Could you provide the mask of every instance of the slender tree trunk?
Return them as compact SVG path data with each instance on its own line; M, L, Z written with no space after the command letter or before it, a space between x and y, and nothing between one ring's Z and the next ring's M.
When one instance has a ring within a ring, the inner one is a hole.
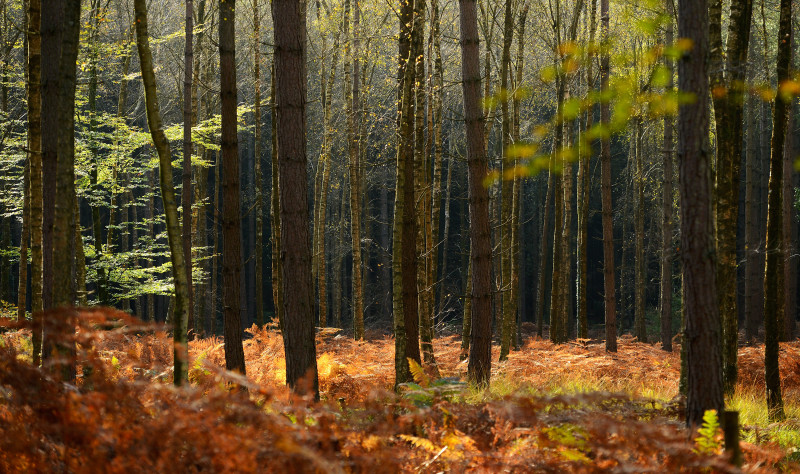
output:
M17 318L18 322L24 321L26 314L27 302L28 252L30 236L30 200L30 160L25 163L23 179L23 214L20 244L19 276L17 298Z
M306 34L304 9L299 0L274 0L272 6L275 46L275 80L277 124L279 143L281 238L281 254L286 324L283 329L287 382L296 392L309 394L318 400L319 396L314 329L314 313L307 189L305 115L306 87L305 52Z
M788 130L787 130L783 161L784 169L783 194L782 198L783 208L783 216L782 237L784 244L784 304L785 324L783 341L791 341L794 337L794 329L796 317L797 301L797 249L796 240L797 224L796 211L794 207L794 190L795 186L794 171L794 161L797 156L795 145L796 116L793 106L789 106Z
M503 178L501 184L501 216L500 220L501 236L500 246L502 311L499 315L501 326L501 340L500 361L506 360L511 347L515 329L516 315L511 313L512 299L511 283L512 275L512 233L513 195L514 181L511 177L512 171L516 164L506 155L511 143L512 125L512 117L509 108L509 99L501 100L501 151ZM505 7L500 78L500 86L502 93L507 94L510 86L511 64L511 48L514 32L514 12L512 8L512 0L505 0Z
M662 350L672 352L672 314L673 274L672 270L674 254L673 249L673 135L674 118L668 115L664 119L663 152L662 220L662 238L660 280L660 315ZM674 42L674 28L672 19L674 12L674 4L672 0L666 0L669 19L666 28L665 44L670 45ZM669 76L665 90L666 94L672 93L674 88L674 62L670 57L664 57Z
M445 277L444 273L438 278L440 247L442 256L446 258L447 223L445 226L445 234L441 241L439 240L441 219L443 148L443 96L444 92L443 73L443 65L441 53L441 30L438 0L431 0L431 16L429 42L429 55L428 60L432 65L429 77L430 86L429 127L428 137L433 147L433 168L432 189L430 194L431 208L430 217L431 223L427 239L428 275L427 287L431 296L430 300L431 310L434 315L434 337L436 318L442 316L442 295L445 286L436 283L443 281ZM447 186L447 201L445 206L449 205L449 180ZM435 289L438 285L439 291L438 305L436 298L437 294ZM442 267L446 266L443 259Z
M716 179L717 283L720 312L723 328L723 381L726 394L733 394L737 378L738 330L737 287L737 260L736 249L738 221L739 186L741 170L744 82L752 13L752 0L733 0L731 5L724 76L723 77L721 26L721 0L712 0L711 23L711 84L716 123L717 146Z
M226 369L236 371L242 374L246 373L242 342L241 273L243 264L241 256L240 175L238 149L237 120L237 93L235 55L235 0L226 0L220 3L219 47L220 61L221 125L222 180L222 218L223 240L222 258L223 292L223 310Z
M577 291L578 325L578 339L588 339L588 315L587 294L588 272L588 244L589 240L588 225L590 204L589 200L590 180L590 161L596 151L592 143L587 143L587 156L581 158L578 165L578 191L577 212L578 218L577 243L577 264L578 268ZM589 37L590 44L595 42L597 4L597 0L590 0L591 6ZM590 94L595 88L594 71L594 61L589 61L587 68L587 90ZM586 112L585 130L591 129L594 123L594 108Z
M646 267L644 251L644 190L643 149L643 125L641 116L635 120L636 147L635 156L635 190L636 194L635 203L635 318L635 334L639 342L647 343L647 332L645 314Z
M183 249L181 245L181 232L178 216L172 177L171 156L169 145L162 126L156 89L156 83L148 33L146 4L145 0L134 0L137 44L144 87L148 124L153 142L159 156L160 181L162 198L167 226L167 233L175 285L174 330L173 336L174 374L174 383L178 387L188 380L188 345L186 339L188 319L187 302L187 285Z
M685 286L687 363L687 426L699 426L706 410L715 409L720 412L724 406L722 384L720 352L720 326L716 292L711 181L711 158L707 141L709 114L705 100L699 99L680 107L678 122L678 154L680 167L681 221L681 256ZM679 90L699 98L708 97L708 64L705 58L708 50L708 22L706 0L679 0L678 36L693 41L693 49L682 56L679 62Z
M348 103L348 116L347 120L348 138L350 190L352 253L352 290L354 339L359 340L364 338L364 315L363 292L363 265L361 253L361 187L362 179L360 171L360 138L357 133L360 120L360 38L360 14L358 1L354 0L353 45L351 50L352 58L352 84L346 79L350 77L348 66L351 58L346 59L345 84L346 92L345 96ZM349 2L346 2L346 8L349 8Z
M261 164L262 158L262 124L261 101L261 39L260 16L258 0L253 0L253 57L254 67L253 72L255 97L254 98L254 157L255 203L254 209L255 219L255 300L256 321L259 326L263 326L265 322L264 316L263 293L263 177Z
M421 363L419 347L418 293L417 284L416 222L414 204L414 110L413 89L415 78L415 64L412 60L413 48L413 30L416 26L414 4L409 0L404 0L401 5L400 16L399 63L398 79L399 107L397 123L398 133L397 170L395 206L393 232L393 307L396 344L395 355L395 386L412 380L409 367L408 358Z
M284 323L283 284L281 250L281 224L279 178L280 172L278 160L277 119L275 80L275 65L273 61L272 71L270 104L271 108L271 172L272 179L271 186L271 237L272 261L271 266L274 309L278 319L279 327L282 331L285 327Z
M613 208L611 182L611 167L610 138L603 138L601 142L601 166L602 180L601 184L604 263L604 286L606 351L611 352L617 352L617 343L615 279L613 229ZM601 0L601 43L608 44L609 39L609 0ZM610 63L609 53L604 53L601 58L600 72L601 76L601 90L606 91L609 85ZM601 123L608 128L610 121L610 111L608 102L602 102L601 107Z
M182 227L182 240L187 286L186 304L187 322L187 331L197 332L194 323L194 303L192 269L192 228L191 224L192 212L192 173L191 160L193 149L193 142L191 134L193 124L192 103L193 75L193 31L194 27L193 20L193 0L185 0L185 37L184 60L183 97L183 153L181 203Z
M773 109L773 128L771 148L766 249L767 253L764 285L765 359L767 403L771 422L785 420L779 370L779 346L778 342L781 329L778 324L785 309L783 303L779 298L778 273L784 250L782 242L782 191L784 150L788 116L791 102L781 92L776 97ZM792 4L791 0L781 0L779 29L778 34L777 78L780 85L789 79L789 68L791 60L791 20Z
M40 312L43 308L42 295L43 273L43 231L42 142L41 106L42 102L41 79L41 0L29 0L27 16L28 22L27 36L28 44L27 71L28 144L30 171L31 284L31 304L33 328L32 333L32 358L34 366L40 365L42 333Z
M467 142L467 156L469 172L469 193L472 282L471 304L472 308L471 347L468 367L469 379L474 383L484 386L488 385L491 373L491 249L488 202L488 192L483 182L488 172L488 163L484 141L484 117L481 106L481 82L476 0L459 0L462 62L462 81Z
M553 186L553 176L552 172L548 171L547 185L542 223L541 244L539 256L539 269L537 311L537 334L540 338L543 337L544 320L544 314L547 307L546 302L547 277L550 266L548 260L548 256L552 254L548 250L548 237L550 234L549 223L550 225L550 210L554 191Z

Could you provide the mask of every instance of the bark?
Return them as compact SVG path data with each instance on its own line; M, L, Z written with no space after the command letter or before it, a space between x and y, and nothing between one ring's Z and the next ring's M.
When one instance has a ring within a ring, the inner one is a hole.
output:
M640 116L635 121L635 138L636 142L635 159L635 190L636 194L635 203L635 320L635 334L639 342L647 343L647 332L645 314L646 269L644 249L644 176L642 151L643 141L643 124Z
M19 275L17 297L17 318L18 322L23 322L26 316L27 300L28 253L30 236L30 160L25 163L23 179L23 207L22 224L19 255L20 255L19 266Z
M265 322L264 316L263 293L263 176L261 164L262 132L261 93L261 39L260 16L258 0L253 0L253 59L254 65L253 74L255 95L254 100L254 163L255 197L254 213L255 217L255 300L256 321L259 326L263 326Z
M680 166L681 224L681 257L685 289L687 362L687 426L699 426L706 410L715 409L720 413L724 405L722 385L720 351L720 325L716 293L711 182L711 158L707 142L709 115L705 99L708 95L708 27L707 4L705 0L679 0L678 36L693 41L693 49L682 56L679 62L679 90L694 95L695 101L680 107L678 121L678 155Z
M42 175L43 164L42 159L42 136L41 107L42 103L41 78L41 0L29 0L27 16L28 24L27 34L28 46L27 69L28 81L27 111L28 115L28 143L30 170L30 198L31 284L32 336L32 359L35 366L40 364L42 330L40 313L43 308L42 295L43 273L43 198Z
M153 61L149 42L146 4L145 0L134 0L137 45L144 88L148 125L153 142L159 156L160 186L165 215L175 291L174 305L173 330L174 382L177 387L188 381L188 345L186 340L187 326L187 285L183 249L181 245L181 231L177 213L177 207L172 177L171 156L169 144L163 130L157 95Z
M721 31L719 18L721 13L715 10L710 13L714 25L711 29L711 86L715 112L717 141L716 180L717 282L720 313L723 327L723 380L725 392L732 395L737 379L738 329L737 288L737 241L739 190L741 170L744 87L752 13L752 0L733 0L731 5L724 76L723 74ZM714 9L721 8L721 0L713 0Z
M364 338L363 270L361 250L361 193L362 179L360 171L360 138L358 134L360 118L360 50L359 28L360 24L360 14L358 1L354 0L353 45L351 52L352 56L352 84L347 80L350 76L348 66L350 58L346 59L345 84L346 92L345 96L348 107L347 127L348 141L350 189L352 257L352 294L354 338L359 341ZM346 28L350 29L346 19ZM350 3L346 2L346 10Z
M673 246L673 135L674 118L668 115L664 119L663 152L662 220L662 229L660 281L660 315L662 350L672 352L672 307L673 285L672 267L674 255ZM674 42L674 28L672 19L674 12L674 4L672 0L666 0L669 19L666 28L665 44L670 45ZM674 91L674 63L671 58L665 57L665 65L669 72L669 77L665 91L666 95Z
M784 302L779 299L778 272L783 257L782 232L782 191L784 150L788 115L791 103L783 94L779 93L776 98L773 109L773 129L771 145L766 246L767 253L764 286L765 292L764 303L766 394L770 421L781 421L785 419L778 362L779 356L779 339L781 328L778 324L784 313ZM778 84L782 84L789 79L789 69L791 57L791 18L792 4L791 0L780 0L780 20L778 36L777 73Z
M615 278L613 232L613 208L611 182L611 165L610 138L604 138L601 142L601 172L602 176L601 187L604 266L604 299L606 348L607 352L617 352L617 346ZM608 44L609 39L609 0L601 0L601 43ZM601 58L600 72L601 76L601 90L606 91L609 85L610 61L608 53L604 53ZM610 119L609 103L604 101L601 105L601 124L608 128Z
M445 224L442 241L438 240L440 233L443 153L443 98L444 90L443 65L441 51L441 30L438 0L431 0L431 14L428 61L433 63L429 79L430 84L429 129L429 143L432 138L433 154L433 168L432 189L430 195L431 205L429 234L427 238L428 274L427 288L431 293L431 310L434 315L434 334L436 317L442 317L442 294L445 288L439 283L439 295L438 304L435 304L436 296L437 277L439 272L439 256L441 247L442 265L441 282L446 277L444 272L446 253L447 228L450 222ZM447 192L445 207L449 205L449 175L448 173ZM445 214L450 214L446 208Z
M193 55L193 0L185 0L185 35L184 58L183 99L183 151L182 174L181 206L182 224L182 240L187 286L186 304L187 322L187 330L196 333L197 329L194 324L194 297L192 273L192 228L191 224L192 214L192 173L191 160L193 151L192 128L194 124L192 110L193 68L194 64Z
M547 307L545 303L546 299L547 277L549 265L548 258L551 254L548 250L548 237L550 234L550 210L554 191L553 186L553 177L552 173L548 172L546 188L546 193L544 205L544 213L542 221L541 245L539 256L539 267L537 311L536 321L537 329L537 334L540 338L543 337L544 320L544 315Z
M279 139L279 166L280 192L282 285L285 308L284 342L287 382L295 392L319 398L314 327L314 313L307 189L305 115L306 90L305 49L306 35L304 10L299 0L274 0L272 6L275 46L275 81L277 124L277 132Z
M501 335L500 361L506 360L510 350L515 329L516 315L511 313L512 299L512 234L513 195L514 181L511 177L512 171L516 165L506 154L511 143L512 123L512 117L509 108L509 101L506 96L501 102L501 151L503 178L501 184L501 243L501 280L502 312L500 313ZM511 48L514 31L514 12L512 8L513 0L505 0L505 8L503 34L503 43L500 73L501 94L509 94L511 68Z
M241 299L242 277L240 195L237 120L237 93L235 55L235 0L226 0L220 4L219 44L220 66L221 131L222 176L222 225L223 237L222 260L223 311L226 369L236 371L244 375L246 373L242 341L241 320L242 316Z
M398 82L399 106L397 122L398 135L396 193L393 232L393 309L396 344L395 355L395 369L396 375L395 386L412 380L408 364L408 358L421 363L419 347L418 291L417 284L416 222L414 204L414 145L413 136L414 114L413 87L415 80L415 65L412 61L413 48L412 43L415 15L414 6L410 0L403 0L400 12L400 26Z
M794 174L794 161L797 156L795 145L796 116L793 112L793 107L790 107L789 127L786 134L784 155L783 207L783 215L782 238L785 246L784 259L784 320L785 324L782 341L791 341L794 337L794 329L796 317L797 301L797 246L796 242L797 224L796 212L793 203L795 183Z
M588 229L589 211L590 205L589 200L590 178L589 164L595 150L592 144L588 144L587 156L582 156L578 165L577 188L577 216L578 220L577 239L577 264L578 268L577 289L577 313L578 339L588 339L588 308L587 301L588 261L587 257L589 236ZM595 42L597 4L596 0L590 0L591 8L589 34L589 45ZM594 61L589 61L587 68L587 91L592 92L595 86L594 75ZM594 110L590 109L586 114L585 130L592 129L594 119Z
M278 319L279 329L284 330L284 323L283 284L281 250L281 225L279 179L280 172L278 158L277 121L275 79L275 66L273 62L272 70L270 103L271 109L271 177L271 230L272 234L271 238L272 260L271 264L274 311Z
M460 31L462 70L462 83L464 102L464 112L467 141L467 157L469 173L469 195L472 278L472 292L471 297L472 315L471 347L468 366L468 372L470 381L479 385L488 386L491 372L491 247L489 223L488 192L483 182L488 172L488 163L484 141L484 116L481 106L481 82L476 0L459 0L460 14Z

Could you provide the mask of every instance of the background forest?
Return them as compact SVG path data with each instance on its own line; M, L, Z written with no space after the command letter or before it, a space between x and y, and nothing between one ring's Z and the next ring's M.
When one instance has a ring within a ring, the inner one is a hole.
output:
M796 423L798 410L797 319L798 144L797 7L791 0L628 1L624 0L431 0L397 4L371 0L231 1L59 0L54 13L49 2L0 0L0 298L20 324L7 340L32 366L62 366L63 376L83 387L134 380L183 383L214 393L213 375L246 390L240 405L248 410L246 391L270 400L277 372L298 393L333 403L364 403L365 414L377 409L364 384L406 393L396 409L452 403L466 392L451 376L487 385L496 359L509 381L514 370L542 394L565 393L526 372L521 357L536 353L566 364L606 351L634 366L641 359L675 383L646 393L629 385L603 385L603 374L593 372L587 388L661 399L659 410L684 413L689 426L710 425L713 442L717 421L706 410L740 409L751 426L741 395L768 400L761 422ZM403 440L435 457L426 466L492 466L491 462L464 454L474 448L444 415L435 438L411 427ZM695 456L721 453L719 439L705 451L696 443L661 456L639 445L641 464L730 468ZM780 425L766 455L756 428L748 462L790 463L797 432ZM537 437L578 453L562 467L576 470L607 447L571 445L595 427ZM584 404L605 413L609 399L539 400L536 410ZM647 418L637 401L609 409L620 423ZM361 357L377 365L395 363L364 377L341 360ZM118 328L109 318L125 322L126 342L91 335L99 328ZM330 465L304 452L299 457L328 472ZM542 371L569 385L568 375L550 366ZM334 419L332 406L308 416L316 420ZM337 420L340 436L364 428ZM168 326L144 326L114 310ZM241 380L206 367L205 363L239 372ZM357 441L361 455L384 442ZM134 405L122 407L117 423L138 412ZM187 400L169 399L179 418ZM70 313L69 306L108 308ZM461 456L440 458L442 445ZM173 331L172 352L161 329ZM65 364L53 354L68 355L78 363ZM702 77L700 89L683 80Z

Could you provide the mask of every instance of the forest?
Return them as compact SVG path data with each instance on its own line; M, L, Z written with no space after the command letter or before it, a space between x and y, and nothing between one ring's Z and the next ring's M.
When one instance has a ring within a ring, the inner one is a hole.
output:
M798 320L800 117L800 6L792 0L216 0L0 0L0 472L790 472L800 470L800 346Z

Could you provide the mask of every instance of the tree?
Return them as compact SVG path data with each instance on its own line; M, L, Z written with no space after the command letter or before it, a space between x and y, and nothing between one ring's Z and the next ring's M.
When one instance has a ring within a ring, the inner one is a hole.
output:
M472 279L471 306L471 344L468 367L469 380L480 385L488 385L491 373L491 250L488 201L488 192L483 183L488 173L488 163L484 141L484 116L481 105L481 82L476 0L459 0L460 34L465 127L467 142L467 157L469 172L469 197Z
M43 261L43 221L42 151L41 92L41 0L28 0L28 28L27 32L28 42L27 70L28 76L28 140L30 176L30 221L31 261L31 305L33 321L32 339L33 363L37 367L40 362L42 334L40 312L43 308L42 303Z
M189 330L198 330L194 326L194 303L192 273L192 240L191 211L193 199L192 186L192 175L191 160L193 149L192 134L193 118L192 107L193 69L193 0L185 0L185 37L184 60L183 101L183 156L181 202L182 216L182 239L187 285L187 318Z
M673 145L674 118L668 115L664 117L663 156L662 217L662 237L660 279L660 316L662 349L666 351L672 351L672 299L673 287L672 283L673 247ZM666 27L665 44L670 45L674 42L674 28L672 19L674 11L674 0L666 0L668 14L669 18ZM669 77L664 93L671 93L674 88L674 61L668 55L665 59Z
M782 421L785 417L783 406L779 368L779 335L781 329L778 324L785 309L779 295L778 271L783 258L782 225L782 201L783 159L788 116L792 97L781 88L789 79L789 68L791 61L792 29L791 20L792 4L791 0L780 0L780 19L778 37L777 76L779 92L775 99L773 110L773 129L771 145L766 250L767 252L764 285L765 290L764 303L766 393L770 421Z
M611 167L610 136L605 136L601 142L601 166L602 180L601 185L604 267L604 286L606 350L610 352L617 352L617 346L615 278L613 232L613 207L611 183ZM608 48L609 36L609 0L601 0L601 40ZM607 48L601 58L600 70L601 78L601 91L607 91L609 86L610 62L609 54ZM609 102L604 100L601 104L601 124L608 128L610 120Z
M717 142L716 171L716 208L717 281L720 315L723 327L723 381L726 394L733 394L737 377L738 332L737 289L737 260L736 249L738 221L739 186L741 171L744 89L752 13L752 0L735 0L731 2L726 59L723 71L722 60L723 56L721 32L721 0L712 0L710 10L711 59L711 89L715 113Z
M167 227L167 232L175 290L173 324L174 385L179 386L188 380L188 345L186 340L188 320L187 299L187 286L184 257L181 241L181 231L178 219L174 187L172 177L172 169L170 147L163 129L158 100L152 55L149 43L146 0L134 0L135 22L137 46L140 61L148 124L152 140L159 157L160 185Z
M241 317L241 231L238 142L237 125L237 93L235 55L235 0L225 0L220 2L219 46L220 64L220 84L221 108L222 198L223 202L222 215L223 242L222 257L223 292L223 308L226 368L246 374L242 340Z
M687 426L699 426L706 410L715 409L719 414L723 407L723 398L720 353L720 328L716 289L713 232L713 217L711 207L711 160L708 142L709 114L705 99L708 95L708 27L707 4L706 0L679 0L678 21L678 34L691 42L692 47L681 56L679 62L679 91L693 95L693 99L680 107L678 119L678 156L680 167L681 227L681 260L683 267L686 317L685 340L688 348L687 395Z
M393 308L396 345L395 354L396 385L412 380L408 359L421 363L419 344L418 293L417 283L416 222L414 210L414 99L413 88L415 80L415 65L413 59L413 31L417 24L413 0L403 0L400 10L400 25L398 83L398 111L397 126L398 130L397 171L395 206L393 229L393 253L392 257L393 277Z
M307 187L305 127L306 78L305 61L305 49L306 35L304 10L299 0L274 0L272 4L275 51L275 82L280 190L282 284L285 309L285 323L283 328L287 383L297 392L319 397L316 351L314 335L313 289L311 274L311 257L307 197ZM304 377L307 383L300 383Z

